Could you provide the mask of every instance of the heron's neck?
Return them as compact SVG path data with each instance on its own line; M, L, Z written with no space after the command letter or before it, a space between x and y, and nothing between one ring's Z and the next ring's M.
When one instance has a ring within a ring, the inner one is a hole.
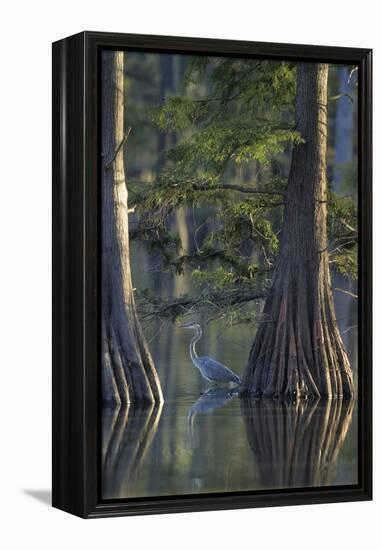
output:
M195 329L197 330L196 334L192 337L190 344L190 355L192 362L196 364L196 361L198 357L198 355L196 351L196 344L200 339L202 335L202 333L200 329Z

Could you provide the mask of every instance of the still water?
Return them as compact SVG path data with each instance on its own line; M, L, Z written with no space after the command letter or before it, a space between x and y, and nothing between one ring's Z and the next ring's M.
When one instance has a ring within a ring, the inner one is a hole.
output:
M174 323L162 319L143 324L150 351L160 378L165 401L162 406L145 407L133 405L117 410L104 408L102 438L102 497L106 499L264 490L335 485L355 485L358 481L358 430L356 401L300 401L296 403L283 403L270 400L247 400L239 398L236 391L226 388L211 389L207 387L189 358L189 342L193 334ZM209 323L205 313L196 311L180 321L185 322L196 321L203 327L203 337L197 345L197 353L217 359L239 375L243 375L256 330L256 324L230 324L229 319L221 318ZM165 299L196 293L189 273L174 277L160 270L142 247L132 246L133 281L138 291L146 288ZM345 291L357 292L355 285L335 274L333 281L333 291L337 321L357 380L357 303ZM246 307L260 317L262 304L253 303Z
M103 416L103 498L107 499L170 495L177 495L334 485L357 484L357 408L354 401L341 401L282 403L266 400L240 400L233 390L219 388L207 391L193 400L189 398L166 402L163 406L139 407L133 405L118 410L106 409Z
M189 342L192 334L173 323L161 320L144 325L144 330L161 382L165 400L162 406L141 407L134 405L118 409L104 409L102 437L102 495L104 499L133 498L152 496L179 495L272 489L357 484L358 454L357 401L301 401L287 404L266 400L241 400L234 391L226 388L212 389L206 387L189 356ZM242 377L255 333L253 325L229 326L224 319L210 323L201 312L187 318L187 322L194 320L201 324L204 334L197 348L199 355L207 355L221 361ZM156 293L169 297L192 291L189 276L170 278L167 274L154 270L144 255L135 250L133 256L134 284L139 288L154 287ZM357 303L343 292L334 292L337 320L357 379ZM335 279L333 287L348 288L346 281ZM258 303L251 306L260 312Z

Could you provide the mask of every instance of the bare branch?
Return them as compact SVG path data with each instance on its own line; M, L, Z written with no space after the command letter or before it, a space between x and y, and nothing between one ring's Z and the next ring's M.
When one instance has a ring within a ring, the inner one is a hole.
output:
M358 298L358 295L355 294L347 290L336 287L332 290L339 291L352 297L356 299Z
M350 94L346 93L341 93L334 96L329 97L328 100L333 101L339 100L340 99L344 97L346 97L352 104L354 101L354 100L352 96Z
M341 223L347 230L352 232L356 234L357 234L357 230L348 223L347 221L340 217L341 218L338 218Z
M122 148L126 142L129 136L131 131L131 127L129 127L126 133L123 137L121 141L117 147L115 151L113 156L109 162L105 164L105 170L110 169L116 158L119 152Z

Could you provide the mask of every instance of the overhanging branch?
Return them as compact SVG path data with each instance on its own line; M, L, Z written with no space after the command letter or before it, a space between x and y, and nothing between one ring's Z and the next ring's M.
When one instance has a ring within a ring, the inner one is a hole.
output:
M278 190L271 190L254 188L246 186L228 183L210 184L200 183L198 184L196 183L192 185L193 189L197 191L205 191L226 190L230 190L237 191L242 193L251 194L273 195L280 196L284 196L286 192Z
M240 305L258 300L262 300L267 297L267 293L258 291L253 292L221 290L222 291L215 291L202 294L198 297L193 297L185 296L172 300L159 300L154 297L142 296L138 296L139 302L139 315L142 320L165 319L169 319L173 321L180 316L188 315L206 308L225 308Z

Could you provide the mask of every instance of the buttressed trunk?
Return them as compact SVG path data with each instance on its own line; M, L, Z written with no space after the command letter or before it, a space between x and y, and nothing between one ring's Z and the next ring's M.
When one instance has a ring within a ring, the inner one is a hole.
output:
M123 146L126 139L124 131L124 52L103 51L102 56L102 381L103 401L113 403L146 402L159 402L163 400L160 383L137 316L131 278L129 247L128 216L128 197L124 169Z
M297 69L296 125L305 142L295 147L293 151L284 210L284 221L279 254L275 267L270 291L264 307L263 317L251 350L243 384L243 392L256 395L297 397L311 395L333 397L354 394L354 389L351 368L336 321L331 286L331 281L328 261L326 155L327 133L327 94L328 64L300 63Z

